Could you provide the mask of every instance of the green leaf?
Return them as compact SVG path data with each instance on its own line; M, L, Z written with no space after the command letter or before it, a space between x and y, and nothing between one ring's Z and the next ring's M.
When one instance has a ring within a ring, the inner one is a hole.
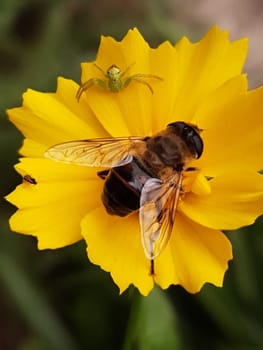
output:
M147 298L136 294L132 308L127 333L123 350L157 350L161 349L170 350L176 350L181 348L176 314L165 292L156 287Z
M0 256L0 278L23 316L30 327L47 344L47 348L54 349L72 350L77 349L77 347L67 331L63 326L51 307L45 297L28 278L19 266L8 256L1 253Z

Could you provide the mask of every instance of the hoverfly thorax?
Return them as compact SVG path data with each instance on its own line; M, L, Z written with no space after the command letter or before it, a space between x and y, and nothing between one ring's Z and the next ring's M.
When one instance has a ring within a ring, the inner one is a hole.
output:
M201 156L203 149L203 143L199 134L200 130L196 126L182 122L175 122L167 125L167 128L159 133L148 138L146 138L147 150L144 158L145 158L146 163L150 164L153 170L155 175L160 173L165 166L173 169L176 171L182 171L185 167L192 159L196 159Z

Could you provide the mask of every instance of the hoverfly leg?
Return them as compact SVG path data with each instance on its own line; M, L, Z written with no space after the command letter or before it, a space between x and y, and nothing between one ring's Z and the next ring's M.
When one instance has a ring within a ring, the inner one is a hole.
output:
M154 261L153 257L150 261L150 276L155 276Z
M196 167L189 167L185 169L185 171L190 172L194 171L198 171L199 169Z
M109 174L109 170L103 170L98 172L97 171L97 176L101 178L103 180L105 180L108 174Z

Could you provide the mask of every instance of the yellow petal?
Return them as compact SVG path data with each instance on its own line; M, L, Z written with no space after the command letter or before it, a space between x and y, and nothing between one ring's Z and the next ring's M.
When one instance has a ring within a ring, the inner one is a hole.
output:
M117 93L111 93L107 91L101 91L98 89L94 89L91 93L90 89L87 93L87 100L89 105L94 113L103 125L110 135L114 137L135 135L130 129L128 125L128 118L124 118L124 112L118 102ZM127 93L127 91L123 91L119 93L123 93Z
M82 218L87 212L95 207L100 203L100 195L103 183L96 175L93 169L93 176L86 168L57 163L44 159L33 159L25 158L17 167L18 171L23 175L30 175L38 184L32 184L25 182L17 187L12 193L7 196L7 200L18 207L18 211L10 218L10 224L13 231L38 237L38 245L39 249L52 248L56 248L71 244L81 239L80 230L80 222Z
M217 177L210 181L211 189L211 193L206 195L200 196L193 193L189 193L185 195L184 200L180 202L180 210L186 215L194 221L205 226L215 229L236 229L243 226L248 225L253 223L257 217L263 213L263 176L259 174L244 171L241 173L237 172L229 173Z
M23 176L27 174L31 175L35 178L37 182L46 182L50 183L55 182L73 181L71 182L90 180L97 179L103 185L102 179L101 181L97 175L98 168L88 167L79 166L71 164L67 164L50 160L45 158L34 158L24 157L26 158L21 158L19 163L14 166L17 172Z
M198 116L201 126L204 130L202 134L204 145L204 152L201 158L196 162L196 166L200 168L206 175L213 176L235 169L241 172L245 169L260 171L263 167L263 124L262 122L263 108L262 102L263 98L263 87L247 92L239 92L235 97L233 89L233 93L229 93L229 86L225 85L221 90L217 96L216 95L207 101L198 112ZM223 94L224 87L226 88Z
M199 173L195 176L194 180L191 185L191 191L196 194L202 196L202 195L206 195L211 193L211 188L210 183L204 175L200 173Z
M127 64L124 58L120 49L121 43L121 42L116 41L113 37L109 36L106 36L102 35L101 38L96 60L97 64L104 70L106 71L110 66L114 64L118 66L122 69ZM82 66L82 83L91 77L84 74L86 74L85 69L85 63L82 63L81 68Z
M178 79L179 79L178 74L181 74L178 70L178 62L179 58L177 52L169 42L164 42L156 49L151 49L150 54L151 73L161 77L163 81L157 83L153 86L154 92L152 103L153 105L151 118L153 122L153 132L157 132L165 128L168 123L174 121L183 119L183 115L176 115L174 112L174 106L177 95L181 86Z
M227 31L220 30L217 26L213 26L203 39L195 44L190 43L185 37L178 42L175 47L178 53L178 58L177 73L176 78L179 86L173 113L180 118L187 121L194 113L197 107L206 97L209 93L231 78L237 75L241 72L247 52L247 39L243 39L236 41L230 43Z
M78 103L75 97L77 86L74 82L60 78L57 93L43 93L32 90L28 90L24 95L23 107L8 110L8 114L10 119L27 138L36 143L49 146L61 142L79 139L106 136L105 130L96 119L84 101ZM26 155L26 149L22 149L22 153Z
M214 230L203 227L191 221L179 213L177 213L175 224L169 243L161 255L155 260L155 272L156 270L155 282L165 289L172 284L180 284L189 292L194 293L198 292L205 283L211 283L217 286L222 286L224 274L228 267L228 262L232 257L231 245L227 238L219 231Z
M114 38L102 36L101 41L98 52L96 61L100 67L106 70L113 64L120 66L121 69L124 69L133 64L131 72L135 69L140 68L144 68L145 63L147 65L149 45L148 44L138 30L135 28L129 30L122 40L118 42Z
M41 157L45 152L47 150L47 146L42 144L43 143L37 143L39 142L27 138L23 140L23 144L21 148L19 149L19 153L23 156L25 156L35 158Z
M139 228L137 213L124 218L108 215L103 207L99 207L86 215L82 222L82 234L88 244L87 251L90 261L99 266L106 271L110 272L114 281L118 286L122 293L131 283L138 288L141 294L147 295L153 287L153 280L149 273L150 271L150 261L145 257L141 242Z

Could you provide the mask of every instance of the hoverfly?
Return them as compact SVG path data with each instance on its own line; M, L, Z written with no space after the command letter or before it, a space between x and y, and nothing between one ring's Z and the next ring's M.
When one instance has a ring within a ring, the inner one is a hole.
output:
M151 78L160 80L164 80L160 77L155 75L138 73L130 76L124 77L127 73L131 66L127 67L123 72L117 65L111 65L105 73L102 68L101 69L98 65L94 64L97 69L102 73L107 80L103 80L99 78L92 78L81 84L77 92L76 97L78 102L83 92L95 85L100 87L105 90L113 92L118 92L127 87L132 81L136 81L147 86L153 94L153 90L151 86L144 78Z
M183 173L192 159L198 159L203 153L203 142L200 135L201 129L194 125L180 121L167 124L166 129L150 137L130 137L91 139L68 142L56 145L48 149L45 154L48 158L58 161L93 167L105 167L105 170L98 172L98 176L105 180L102 196L102 201L107 212L112 215L125 216L139 209L139 217L142 243L146 257L151 261L150 273L154 276L154 260L162 251L169 240L174 223L175 216L182 188Z

